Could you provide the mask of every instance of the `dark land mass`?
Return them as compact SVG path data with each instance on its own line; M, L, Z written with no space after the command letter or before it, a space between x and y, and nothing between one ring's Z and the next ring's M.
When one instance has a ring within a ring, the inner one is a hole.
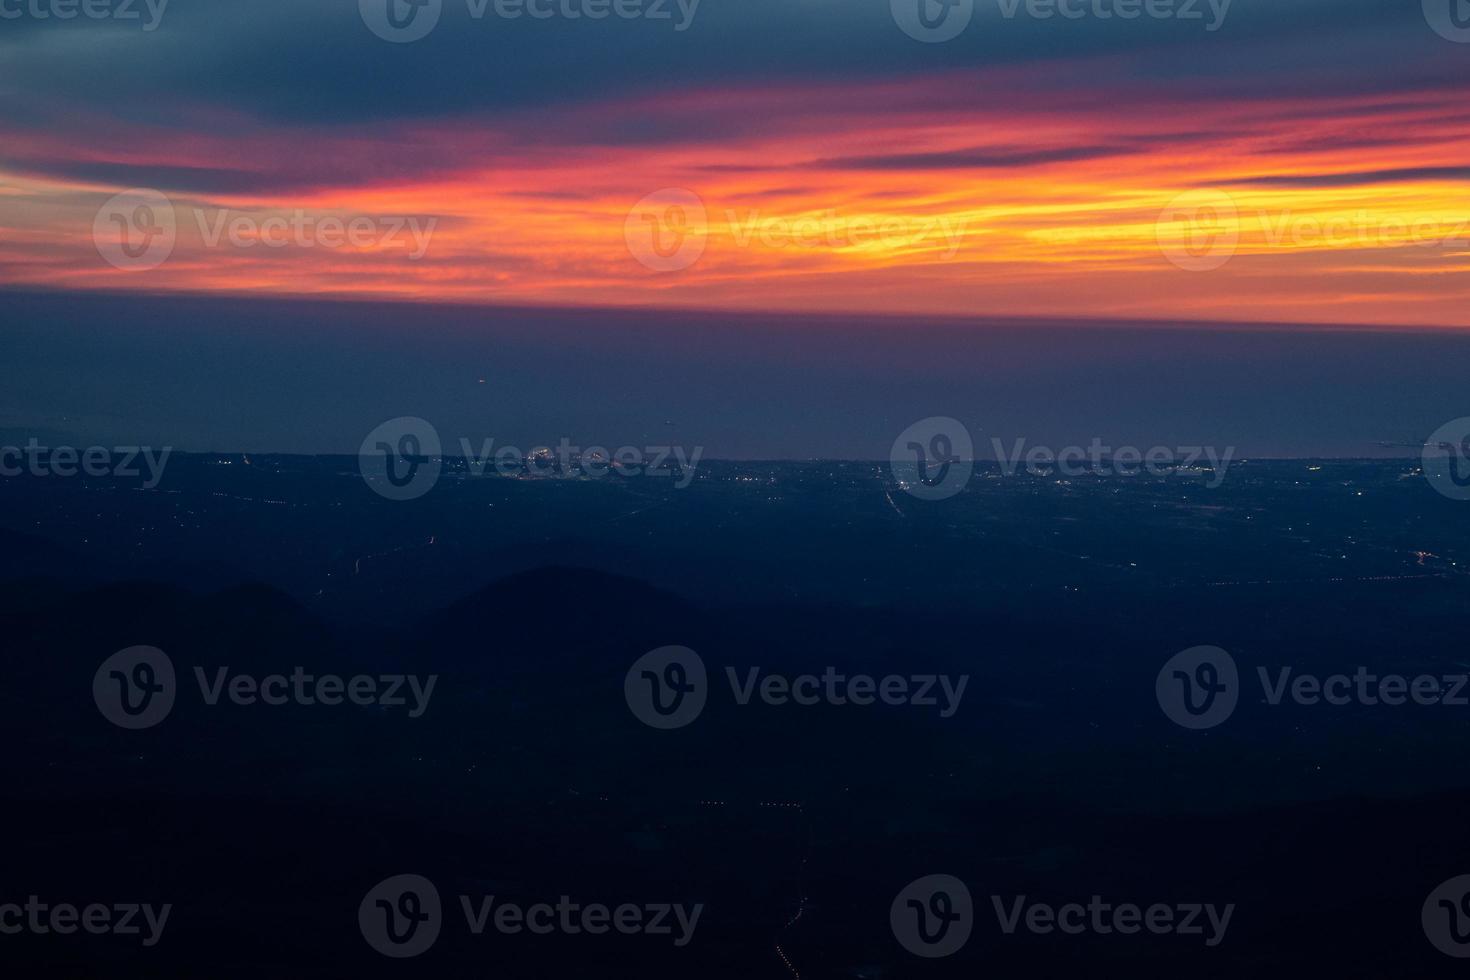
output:
M929 504L902 494L877 463L706 463L687 490L665 480L447 476L423 499L397 504L373 495L347 458L178 456L155 490L116 479L0 479L0 608L5 624L3 807L10 836L0 900L172 902L165 940L151 950L110 937L5 936L9 975L72 977L778 977L1103 976L1451 976L1459 966L1425 941L1419 909L1435 885L1470 870L1466 706L1267 704L1255 670L1450 676L1470 672L1470 506L1438 496L1407 462L1249 461L1213 490L1196 478L1049 480L982 468L965 494ZM702 903L706 908L689 946L650 936L470 935L457 896L521 902ZM1228 935L1212 948L1203 936L1004 934L990 896L1048 902L1235 903ZM727 677L778 672L970 676L963 701L950 718L937 707L738 704ZM207 704L195 675L292 673L439 675L424 715L381 706ZM357 930L357 903L382 878L411 871L434 880L446 904L444 935L422 958L388 961ZM1215 730L1187 731L1164 717L1153 684L1168 657L1202 643L1229 649L1247 682L1236 714ZM964 879L976 899L975 937L951 959L921 961L894 941L888 906L908 882L938 872ZM161 725L133 732L110 725L92 701L93 674L111 653L142 643L166 650L179 671L179 700ZM687 729L654 731L628 710L623 678L640 655L667 644L693 648L710 668L710 704Z

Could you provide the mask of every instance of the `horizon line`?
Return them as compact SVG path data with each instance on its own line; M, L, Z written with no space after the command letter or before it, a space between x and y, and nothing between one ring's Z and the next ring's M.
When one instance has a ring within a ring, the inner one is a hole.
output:
M906 323L918 321L937 326L1030 326L1035 329L1082 329L1215 330L1238 332L1358 333L1451 335L1462 332L1470 337L1470 323L1460 326L1330 321L1303 321L1159 318L1080 317L1043 313L998 315L844 310L823 310L665 306L638 304L555 304L448 301L397 296L388 297L325 294L265 294L227 290L181 290L51 289L25 284L2 284L0 297L14 295L58 299L188 302L223 299L261 304L419 308L464 312L593 315L601 314L638 315L660 318L694 317L728 319L755 318L882 323Z

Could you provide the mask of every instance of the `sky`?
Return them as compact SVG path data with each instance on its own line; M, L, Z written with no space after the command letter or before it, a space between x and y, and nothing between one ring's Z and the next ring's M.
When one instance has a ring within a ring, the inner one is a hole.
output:
M1460 328L1470 324L1470 106L1470 5L1456 0L795 0L415 0L97 0L0 0L0 287L58 294L200 295L395 301L567 309L575 307L943 317L1038 317Z

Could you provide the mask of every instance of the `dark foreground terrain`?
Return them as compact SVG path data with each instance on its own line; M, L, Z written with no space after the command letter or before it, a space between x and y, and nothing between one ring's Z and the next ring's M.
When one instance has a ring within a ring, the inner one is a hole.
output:
M1470 869L1469 707L1445 695L1423 704L1269 702L1256 674L1454 676L1470 673L1470 505L1436 495L1408 462L1244 461L1216 489L1185 477L1060 481L981 469L964 494L930 504L904 495L878 463L705 464L687 490L656 479L472 478L451 473L423 499L393 503L370 492L350 459L179 456L156 489L114 479L0 479L0 587L6 682L0 689L7 847L0 902L171 904L162 935L0 935L7 976L629 978L1453 976L1464 967L1434 947L1420 915L1432 890ZM470 930L460 900L703 907L693 935ZM918 704L740 704L726 677L768 673L969 678L954 711ZM250 704L204 694L223 675L436 676L427 704ZM1001 927L1020 897L1025 903L1234 907L1223 935ZM1165 714L1155 682L1171 656L1204 644L1230 652L1241 676L1238 708L1219 726L1191 731ZM442 901L438 941L411 960L382 956L363 935L358 908L379 881L406 873L432 880ZM670 644L695 650L708 670L708 705L687 727L661 731L639 720L624 685L635 660ZM157 725L130 731L105 718L92 684L108 657L141 644L166 652L177 672L175 705ZM969 943L945 959L914 956L889 920L898 893L928 875L953 875L971 893ZM1470 922L1453 903L1430 911L1463 930Z

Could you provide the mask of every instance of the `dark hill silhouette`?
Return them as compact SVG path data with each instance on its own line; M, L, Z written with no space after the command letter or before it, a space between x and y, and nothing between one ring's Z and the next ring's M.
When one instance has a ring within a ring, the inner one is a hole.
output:
M608 627L636 619L674 618L669 628L674 629L693 621L697 612L687 601L635 578L579 567L547 566L511 575L458 600L427 619L429 628L442 631L473 631L484 627L483 617L492 617L497 628L538 632L554 621L559 629L605 631Z
M45 537L0 528L0 582L8 583L19 580L49 580L76 585L97 581L107 577L107 569L95 560L86 560Z

